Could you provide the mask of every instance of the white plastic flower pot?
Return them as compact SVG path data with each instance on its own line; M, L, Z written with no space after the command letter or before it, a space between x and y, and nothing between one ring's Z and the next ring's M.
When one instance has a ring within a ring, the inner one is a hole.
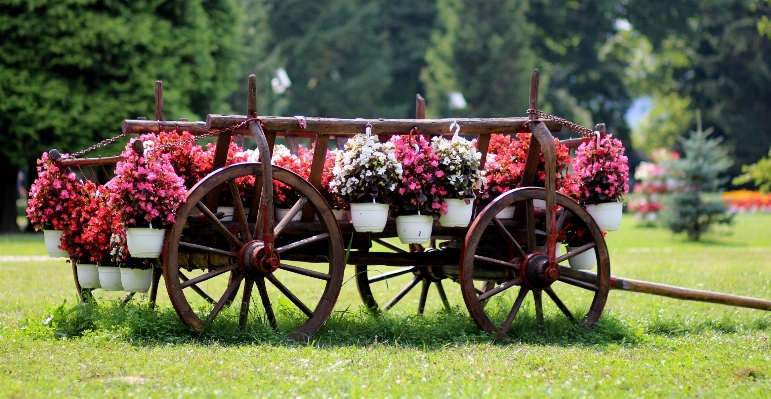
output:
M612 202L602 203L594 205L586 205L585 207L588 213L592 216L599 227L603 231L614 231L618 230L621 224L622 216L622 210L623 204L618 201Z
M382 232L387 222L389 206L387 204L369 203L352 203L350 206L350 217L355 230L358 232L365 232L378 233Z
M336 220L341 221L348 221L349 219L348 211L344 209L332 209L333 215L334 215Z
M145 293L149 290L152 280L152 269L142 269L126 268L120 267L120 276L123 290L128 292Z
M496 215L498 219L512 219L514 216L515 207L513 206L508 206L502 210Z
M419 215L407 215L405 216L398 216L396 219L396 224L397 234L400 241L405 244L425 244L430 240L433 223L433 219L431 216Z
M280 221L284 219L289 212L291 210L287 208L274 208L275 215L276 219L274 220L279 221ZM302 216L302 210L295 214L291 220L292 221L300 221Z
M84 264L78 263L76 267L78 282L81 288L85 288L92 289L101 288L99 273L96 264Z
M546 209L546 201L541 199L533 199L533 207L536 208Z
M217 212L221 212L223 213L223 217L219 219L222 222L229 222L233 221L235 207L223 206L218 206L217 211Z
M445 199L444 201L447 205L447 213L442 213L439 219L440 225L444 227L467 227L471 219L473 211L473 203L471 200L467 205L464 199Z
M44 230L45 246L49 256L53 258L69 258L68 252L59 248L61 237L63 230Z
M127 244L129 252L132 258L158 258L162 250L166 230L155 229L151 228L134 228L126 228Z
M120 268L116 266L97 266L101 288L106 291L122 291L123 289L121 279L121 275Z
M596 263L596 253L594 248L591 248L581 253L568 259L569 264L572 269L579 270L589 270L595 267ZM572 247L568 246L566 251L571 252L579 247Z

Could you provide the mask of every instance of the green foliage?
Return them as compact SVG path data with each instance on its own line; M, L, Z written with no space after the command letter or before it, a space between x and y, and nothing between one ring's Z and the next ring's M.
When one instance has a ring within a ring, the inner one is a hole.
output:
M739 185L753 183L762 193L768 193L771 189L771 150L769 150L769 155L756 163L751 165L743 165L742 170L743 174L733 179L733 185Z
M695 114L690 107L691 103L690 98L679 97L675 92L670 94L654 95L652 99L653 107L632 130L632 139L637 149L649 153L658 148L674 148L683 132L687 130Z
M0 10L0 74L0 132L6 140L0 152L0 156L8 158L18 167L24 167L46 150L56 147L68 152L83 148L103 138L117 135L122 119L153 115L154 80L164 80L167 118L187 117L193 120L214 109L222 109L222 100L233 88L233 69L241 61L236 51L236 33L229 28L239 17L232 1L187 1L165 2L142 1L127 3L67 0L69 1L3 2Z
M439 20L437 30L432 33L431 46L426 53L427 65L420 76L426 87L427 99L427 116L432 117L467 116L482 117L508 117L525 114L528 104L530 74L538 63L530 43L534 34L533 26L526 20L527 0L500 0L492 1L470 0L438 0L437 5ZM453 91L462 93L468 105L465 110L451 110L447 99Z
M715 223L730 224L733 216L727 213L727 209L720 201L707 201L703 199L703 193L717 191L724 180L720 175L728 169L732 162L728 156L726 150L721 146L722 138L709 138L712 128L703 131L700 125L698 130L692 132L689 138L680 140L684 153L684 157L674 163L674 169L683 191L672 196L672 202L669 207L670 211L666 217L666 226L675 233L686 233L691 240L699 240L704 233Z

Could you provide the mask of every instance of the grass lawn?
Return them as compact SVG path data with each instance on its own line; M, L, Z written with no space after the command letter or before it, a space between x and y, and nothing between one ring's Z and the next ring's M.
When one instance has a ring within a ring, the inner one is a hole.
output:
M43 235L0 236L0 397L333 397L563 397L769 397L771 390L771 312L730 307L612 290L603 317L591 333L548 319L544 329L537 328L530 301L512 328L514 340L500 344L479 331L468 315L456 284L444 283L453 310L444 311L439 300L432 296L424 316L415 315L419 295L413 292L383 317L373 317L362 309L354 281L347 279L332 317L308 343L297 344L272 331L256 317L245 331L238 331L236 309L226 309L209 332L199 336L182 325L162 289L156 310L148 308L145 296L119 307L119 294L96 291L97 305L77 305L70 266L62 260L44 258ZM613 272L616 276L771 300L771 214L738 215L732 228L721 227L697 243L687 242L663 229L638 227L633 217L626 216L621 230L607 234ZM396 282L381 290L399 290L404 283Z

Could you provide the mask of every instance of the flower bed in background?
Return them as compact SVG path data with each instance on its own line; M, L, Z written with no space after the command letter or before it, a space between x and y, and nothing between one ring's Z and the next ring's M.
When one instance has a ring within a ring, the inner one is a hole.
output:
M771 212L771 193L763 193L756 191L742 190L723 192L721 197L724 202L729 208L731 212L749 213L760 212Z

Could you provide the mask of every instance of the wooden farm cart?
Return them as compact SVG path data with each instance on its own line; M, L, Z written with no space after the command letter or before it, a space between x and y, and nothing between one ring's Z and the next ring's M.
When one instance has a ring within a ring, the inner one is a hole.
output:
M442 282L448 279L459 283L466 306L479 327L499 338L505 338L527 295L532 294L538 325L553 314L592 329L602 314L610 289L617 289L769 310L771 301L714 293L612 277L608 252L603 233L583 207L555 190L556 149L551 132L560 130L563 123L585 136L593 131L554 117L545 118L538 109L538 72L533 72L528 118L461 119L425 119L424 103L418 95L415 119L343 119L257 116L255 77L250 77L247 116L208 115L206 122L164 121L162 95L158 84L156 92L156 120L125 120L123 134L184 130L199 136L218 136L212 172L187 191L186 201L179 208L176 222L167 234L162 255L162 273L172 303L183 322L195 330L203 330L220 315L230 312L243 328L249 319L252 297L257 298L263 311L256 313L275 329L289 332L292 339L305 340L318 330L331 313L341 289L346 264L354 266L358 291L369 309L388 309L420 285L419 313L423 311L431 284L445 305L449 306ZM465 135L476 136L483 163L491 134L532 133L532 138L525 164L522 187L504 193L479 210L467 228L433 227L431 246L411 245L408 251L386 239L397 237L394 223L389 221L383 233L356 233L350 221L336 221L331 208L319 192L326 151L332 139L342 145L349 137L365 131L367 125L382 141L396 134L408 134L415 129L423 135L450 135L449 126L456 121ZM265 163L242 163L224 167L229 143L232 137L253 137L260 154L270 154L277 137L284 137L290 147L301 138L315 139L314 157L309 181L285 169ZM556 257L557 234L567 222L585 227L590 236L588 243L564 255ZM273 182L285 183L301 196L283 219L273 222ZM560 264L592 247L596 253L596 269L592 272L574 270ZM392 298L378 298L375 286L401 275L413 276L408 285ZM235 211L231 219L217 211L223 189L232 195ZM254 189L249 200L240 201L236 180L254 177ZM519 289L512 304L490 306L489 300L509 290ZM59 161L69 166L102 165L118 159L75 159ZM545 160L545 188L533 186L541 154ZM515 210L513 219L498 218L499 212L512 205ZM149 300L154 301L160 277L157 272ZM582 138L562 141L569 147L578 147ZM535 199L546 205L534 206Z

